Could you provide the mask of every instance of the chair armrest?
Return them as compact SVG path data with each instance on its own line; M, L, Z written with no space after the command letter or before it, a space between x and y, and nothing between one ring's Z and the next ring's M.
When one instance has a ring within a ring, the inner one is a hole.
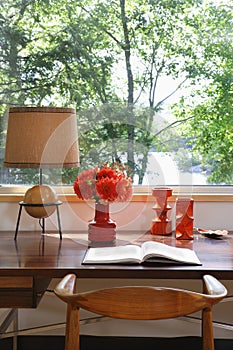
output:
M56 295L63 299L65 297L70 296L74 294L76 290L76 275L72 274L68 274L61 280L55 288L54 291Z
M204 277L203 275L204 287L204 292L209 295L212 295L216 297L221 298L225 297L227 294L227 290L221 282L219 281L214 277L210 275L205 275Z

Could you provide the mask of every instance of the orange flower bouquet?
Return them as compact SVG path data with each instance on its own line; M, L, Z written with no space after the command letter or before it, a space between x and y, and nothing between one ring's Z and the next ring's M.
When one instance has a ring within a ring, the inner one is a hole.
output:
M93 220L89 222L88 229L88 237L90 242L111 242L115 240L116 236L116 224L109 216L109 203L116 202L124 202L129 200L132 194L132 179L126 175L122 167L116 163L111 166L106 164L100 168L96 167L91 169L82 171L77 177L74 182L74 191L80 199L87 200L95 200L95 216Z
M124 202L129 200L132 194L132 179L126 175L119 165L113 164L112 166L106 165L100 168L96 167L92 169L82 171L77 177L74 183L74 191L80 199L87 200L93 199L98 203L104 204L108 204L110 202Z

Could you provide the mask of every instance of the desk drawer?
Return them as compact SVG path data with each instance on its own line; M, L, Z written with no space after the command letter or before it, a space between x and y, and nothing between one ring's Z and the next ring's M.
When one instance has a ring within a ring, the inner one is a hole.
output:
M33 277L29 276L30 277L16 277L14 276L10 277L6 276L8 277L0 277L0 287L1 289L8 288L12 289L27 288L32 288L33 286Z
M36 307L45 291L48 284L50 280L41 278L35 280L33 276L18 276L20 277L14 276L0 276L0 308L32 308Z

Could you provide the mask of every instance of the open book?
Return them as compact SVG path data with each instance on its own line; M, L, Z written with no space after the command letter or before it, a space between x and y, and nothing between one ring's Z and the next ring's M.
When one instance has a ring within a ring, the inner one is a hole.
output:
M110 247L105 247L89 248L83 260L83 264L103 264L126 263L131 263L139 264L145 262L172 263L184 264L189 265L202 265L195 252L192 250L185 248L179 248L167 245L162 243L151 241L146 241L140 246L134 245L130 245Z

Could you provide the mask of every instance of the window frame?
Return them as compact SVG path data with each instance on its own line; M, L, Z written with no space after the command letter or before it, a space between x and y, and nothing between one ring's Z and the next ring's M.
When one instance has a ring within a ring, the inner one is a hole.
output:
M233 202L233 186L229 185L219 186L214 185L210 186L170 186L173 190L173 194L170 200L172 201L179 197L192 197L194 201L203 202ZM0 190L0 202L18 202L22 200L27 189L31 187L27 185L23 186L9 185L1 185ZM145 186L134 186L133 191L133 195L130 202L154 202L154 198L151 193L154 186L149 187ZM60 201L67 202L83 202L75 194L71 185L65 186L52 186L57 193Z

